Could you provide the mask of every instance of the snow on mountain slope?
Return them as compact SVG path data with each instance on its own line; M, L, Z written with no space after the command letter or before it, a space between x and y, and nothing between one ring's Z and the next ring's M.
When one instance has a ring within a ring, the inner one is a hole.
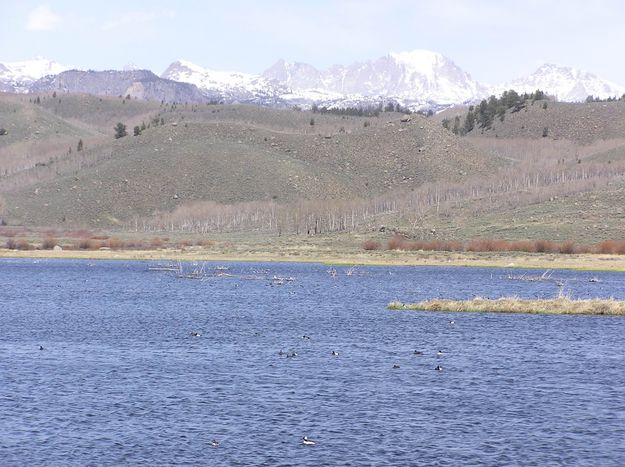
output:
M480 84L448 58L437 52L418 50L394 52L378 58L345 65L337 65L321 70L305 63L279 60L261 75L211 70L183 60L173 62L160 77L179 82L194 84L199 88L204 98L226 102L244 102L275 106L296 105L308 106L314 103L334 107L358 105L376 105L383 101L393 101L413 110L446 107L451 105L478 101L493 94L499 95L505 90L514 89L518 92L531 92L540 89L562 101L583 101L590 95L603 98L625 94L625 87L602 79L590 73L568 67L546 64L529 76L494 86ZM41 57L37 57L31 60L0 64L0 92L28 92L36 88L35 82L43 77L59 74L71 68Z
M289 91L277 82L271 81L258 75L236 72L219 71L209 70L185 60L179 60L169 65L167 69L162 73L161 77L166 79L194 84L208 95L222 95L232 100L249 101L277 98L281 94Z
M539 89L550 95L555 96L557 100L568 102L582 102L590 95L601 98L620 97L625 93L625 87L602 79L591 73L567 67L550 64L544 64L530 75L501 85L491 87L491 94L499 95L505 90L513 89L519 92L532 92Z
M264 77L282 82L293 90L294 94L300 93L307 94L311 92L349 95L364 98L392 98L402 102L411 107L421 107L429 102L446 105L471 101L486 95L486 88L475 81L449 59L438 53L425 50L414 50L407 52L391 53L378 59L355 63L346 66L336 65L325 70L317 70L313 66L302 63L293 63L280 60L263 73Z
M47 59L43 57L36 57L32 59L24 61L7 63L0 63L0 82L13 88L15 92L27 92L27 88L29 84L45 76L58 74L71 68Z

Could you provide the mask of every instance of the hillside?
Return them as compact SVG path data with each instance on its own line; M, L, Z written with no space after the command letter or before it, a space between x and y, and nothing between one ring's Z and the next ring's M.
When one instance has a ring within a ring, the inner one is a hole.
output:
M617 138L622 138L625 134L625 101L577 103L554 102L549 100L530 103L523 109L517 112L507 111L503 121L495 118L491 129L482 129L477 126L466 136L484 136L504 138L542 138L546 131L546 137L553 139L562 139L572 141L584 145L600 140L607 140ZM445 118L452 120L459 115L462 125L467 113L468 107L459 107L446 110L435 117L441 121Z
M20 102L21 108L40 115L41 122L51 122L45 131L70 140L89 136L95 139L88 153L59 155L66 163L51 162L45 167L35 164L19 173L0 180L7 206L5 216L10 222L31 225L85 225L103 227L128 224L135 219L149 219L152 215L170 212L200 201L210 201L227 204L245 202L295 203L304 200L335 200L368 199L395 190L410 190L432 181L459 182L470 176L491 173L502 164L497 158L485 155L443 129L434 121L417 115L405 123L401 114L385 113L376 118L339 116L298 111L260 108L251 106L165 105L123 99L63 94L54 99L48 95L39 106L17 97L3 98L4 102ZM130 135L118 140L113 139L112 123L116 121L126 122ZM11 132L27 134L28 122L26 117L12 121ZM132 127L144 122L150 125L139 136L132 136ZM9 183L16 176L21 183Z

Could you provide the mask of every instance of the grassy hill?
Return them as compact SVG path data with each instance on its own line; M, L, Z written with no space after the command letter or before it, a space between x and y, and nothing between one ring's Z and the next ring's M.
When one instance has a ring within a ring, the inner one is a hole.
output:
M37 120L47 138L59 136L64 143L83 138L88 149L80 153L63 150L41 162L34 156L20 169L7 174L0 182L6 207L4 217L12 223L31 225L84 225L98 227L126 225L134 219L165 213L204 201L228 204L246 202L296 203L303 200L342 200L369 199L396 190L413 190L428 182L460 182L468 177L492 173L505 164L501 159L478 150L441 128L435 121L416 115L405 123L401 114L385 113L378 117L352 117L245 106L223 106L188 104L164 104L80 95L63 95L57 98L46 96L39 105L27 101L25 96L0 96L4 106L20 104L20 118L11 119L10 131L29 139L30 114ZM126 123L130 135L116 140L111 127L117 120ZM132 136L132 127L144 123L148 126L139 136Z
M431 118L383 112L379 117L356 117L239 105L171 104L84 95L40 96L0 94L0 125L9 131L0 138L0 218L11 225L74 228L169 230L175 233L206 233L238 231L237 235L315 232L352 232L385 242L397 231L410 238L466 240L475 238L576 240L582 244L625 237L625 144L625 102L570 104L540 101L494 121L493 128L459 137L442 127L441 120L467 111L454 108ZM114 139L113 126L119 121L127 125L129 136ZM133 126L146 126L139 136L133 136ZM84 150L77 152L77 141L84 141Z
M483 136L503 138L526 138L537 139L545 137L551 139L572 141L582 145L590 144L599 140L607 140L625 137L625 101L578 103L569 103L541 100L533 102L529 101L523 109L517 112L512 112L510 108L505 114L503 121L498 118L494 119L491 129L483 129L476 126L467 136ZM439 114L435 118L440 121L446 118L452 121L457 115L463 124L468 108L462 107L449 109Z

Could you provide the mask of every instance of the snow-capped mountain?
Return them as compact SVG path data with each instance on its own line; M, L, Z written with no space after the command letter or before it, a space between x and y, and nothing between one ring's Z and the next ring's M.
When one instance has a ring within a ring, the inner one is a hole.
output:
M15 92L27 92L30 84L43 77L49 75L55 75L72 68L47 59L43 57L36 57L32 59L24 61L7 63L0 63L0 82L8 91Z
M504 90L514 89L518 92L532 92L539 89L563 101L583 101L590 95L601 98L624 95L625 87L602 79L590 73L563 66L543 65L534 74L499 85L490 86L477 82L450 59L438 53L426 50L414 50L389 54L375 59L321 69L305 63L280 60L260 75L236 72L214 71L184 60L173 62L161 75L162 81L152 74L128 64L123 73L114 71L68 73L70 68L41 57L21 62L0 63L0 92L41 92L56 86L69 92L90 92L96 94L115 92L129 93L145 99L155 98L194 102L209 101L252 103L271 106L298 105L306 107L314 104L331 107L368 106L390 101L412 109L437 109L463 103L473 103L494 94L499 96Z
M570 102L581 102L591 95L598 98L619 97L625 93L625 87L602 79L591 73L567 67L550 64L544 64L530 75L501 85L493 86L490 94L500 95L504 90L514 89L518 92L532 92L539 89L561 101Z
M179 60L169 65L167 69L161 74L161 78L182 82L194 84L210 98L228 101L255 102L269 104L279 98L280 94L288 93L288 89L279 83L256 75L238 72L216 71L207 69L185 60Z
M447 105L473 101L487 94L487 89L475 81L452 61L439 53L423 50L414 50L407 52L391 53L378 59L355 63L346 66L336 65L324 70L318 70L312 66L304 63L294 63L280 60L263 73L264 77L282 82L292 89L293 95L316 93L321 95L328 93L369 98L391 98L413 108L435 103L441 105Z

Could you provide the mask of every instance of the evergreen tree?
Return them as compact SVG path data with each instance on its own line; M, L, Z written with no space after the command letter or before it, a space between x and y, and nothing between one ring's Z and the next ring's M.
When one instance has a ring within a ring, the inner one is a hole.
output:
M141 130L140 126L135 126L133 130L134 132L134 136L139 136L141 134Z
M124 123L119 122L114 128L115 132L115 138L118 139L127 136L126 125L122 124Z
M464 124L464 134L465 134L473 130L475 122L475 117L473 112L469 111L466 116Z
M83 149L83 140L81 139L79 139L77 146L77 152L81 152Z
M452 130L453 133L457 135L459 133L460 123L460 116L455 116L454 120L454 124Z

